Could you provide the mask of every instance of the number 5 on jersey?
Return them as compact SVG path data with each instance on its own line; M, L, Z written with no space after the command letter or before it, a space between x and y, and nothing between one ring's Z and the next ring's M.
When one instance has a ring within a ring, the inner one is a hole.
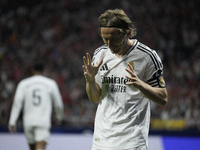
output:
M38 89L34 89L33 92L33 105L38 106L40 105L41 101L40 90Z

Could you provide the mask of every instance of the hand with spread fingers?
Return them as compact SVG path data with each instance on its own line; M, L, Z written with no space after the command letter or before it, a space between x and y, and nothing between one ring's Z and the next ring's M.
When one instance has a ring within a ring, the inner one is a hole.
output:
M129 76L125 76L131 81L126 83L128 85L132 85L137 88L147 97L156 103L160 105L165 105L167 100L166 101L167 93L166 88L163 88L153 87L147 84L138 78L138 77L135 73L131 65L128 62L128 66L125 70L131 75Z
M126 76L126 78L127 78L131 81L126 83L128 85L132 85L137 88L139 88L141 84L143 81L141 81L135 73L131 65L128 63L127 65L129 66L125 69L130 75L131 76Z
M83 67L84 75L86 79L86 81L91 82L89 81L93 80L98 71L98 70L101 65L103 61L103 60L100 61L97 66L92 65L92 62L91 57L89 53L86 53L86 58L84 55L83 60L84 64Z

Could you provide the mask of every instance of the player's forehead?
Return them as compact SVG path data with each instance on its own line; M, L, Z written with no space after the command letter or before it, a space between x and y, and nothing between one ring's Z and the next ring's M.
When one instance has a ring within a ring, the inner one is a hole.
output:
M112 27L101 27L100 29L101 37L104 38L105 37L106 38L116 36L120 36L118 35L122 34L118 28Z

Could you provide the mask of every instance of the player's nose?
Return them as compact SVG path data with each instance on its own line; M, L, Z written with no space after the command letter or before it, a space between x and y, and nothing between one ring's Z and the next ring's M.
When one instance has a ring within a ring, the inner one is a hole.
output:
M108 40L107 43L108 47L112 47L114 43L110 40Z

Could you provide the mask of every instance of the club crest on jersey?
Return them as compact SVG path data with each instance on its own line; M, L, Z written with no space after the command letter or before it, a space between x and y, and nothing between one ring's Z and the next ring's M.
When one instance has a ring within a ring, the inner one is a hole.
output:
M166 86L165 83L163 76L160 76L159 79L159 83L160 87L165 87Z
M132 67L134 71L134 62L132 61L128 63L132 66Z

